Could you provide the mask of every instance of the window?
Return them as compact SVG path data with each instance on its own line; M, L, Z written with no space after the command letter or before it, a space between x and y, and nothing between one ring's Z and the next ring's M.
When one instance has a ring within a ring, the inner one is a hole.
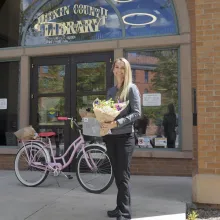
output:
M178 75L178 49L164 49L162 50L126 52L126 56L132 66L136 66L138 70L138 78L142 79L135 82L140 91L142 102L142 118L136 122L135 126L140 140L138 147L143 148L179 148L179 136L178 121L180 120L179 113L179 98Z
M53 0L47 1L47 3L42 6L42 0L29 1L23 0L23 8L22 8L24 19L23 27L29 26L27 31L21 33L21 44L29 46L32 45L57 44L81 41L89 41L109 39L115 39L122 38L122 26L114 8L104 0L91 1L87 0L74 1L66 0L61 1ZM29 12L34 10L39 7L39 11L35 14L31 24L26 23L33 15Z
M48 73L49 69L49 67L47 66L42 66L42 71L44 74Z
M145 81L147 84L148 80L148 71L145 71Z
M132 80L135 84L136 80L136 72L133 68L132 70Z
M147 36L176 35L178 31L173 4L171 0L154 0L122 1L111 0L110 4L104 0L96 0L92 1L88 0L73 1L67 0L60 1L54 0L47 1L46 5L42 0L22 0L21 9L22 18L21 19L21 45L31 45L54 44L82 41L100 40L107 39L114 39L131 38ZM37 13L33 15L33 12L38 9ZM7 1L11 2L14 0L9 0ZM26 23L29 21L33 23Z
M171 35L177 34L177 28L175 16L175 13L173 9L173 4L171 0L141 0L137 1L132 1L116 4L117 8L120 12L125 25L126 37L145 36Z

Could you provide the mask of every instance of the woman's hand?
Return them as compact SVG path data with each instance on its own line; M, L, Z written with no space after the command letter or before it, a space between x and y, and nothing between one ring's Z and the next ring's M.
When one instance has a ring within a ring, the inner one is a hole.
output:
M101 123L101 128L109 129L110 130L116 127L117 127L117 122L115 121L111 122L105 123Z

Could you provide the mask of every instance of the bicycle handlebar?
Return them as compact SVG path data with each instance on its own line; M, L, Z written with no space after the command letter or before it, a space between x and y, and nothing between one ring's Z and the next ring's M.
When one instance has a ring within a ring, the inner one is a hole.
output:
M57 119L61 121L65 121L69 119L70 120L72 118L64 117L57 117Z
M65 117L57 117L58 120L63 121L71 120L75 125L77 128L78 129L82 131L82 128L77 124L76 119Z

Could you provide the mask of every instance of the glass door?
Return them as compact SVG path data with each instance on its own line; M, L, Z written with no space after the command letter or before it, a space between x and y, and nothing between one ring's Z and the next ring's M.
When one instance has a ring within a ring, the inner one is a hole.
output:
M56 155L61 155L64 151L64 143L68 144L69 130L63 121L58 121L57 118L58 115L66 116L70 117L69 102L69 83L68 85L70 75L69 74L69 57L51 58L38 58L33 60L32 69L33 69L31 77L31 119L33 127L39 132L53 131L57 134L53 142L53 148Z
M83 108L86 109L92 109L93 101L97 98L102 99L106 99L107 90L113 85L114 78L112 72L111 74L111 70L113 59L113 52L108 52L106 53L97 53L87 54L75 55L71 57L71 113L73 117L77 119L78 123L81 123L81 118L79 114L79 109ZM71 137L71 141L76 137L77 133L72 133ZM87 137L86 140L90 140L94 138Z
M14 133L17 129L18 113L18 101L19 87L18 89L19 81L19 62L11 61L13 62L0 62L0 70L1 68L0 77L0 145L1 147L5 146L10 147L8 148L17 146L17 140L14 134Z
M71 93L74 97L71 99L77 101L70 106L76 106L72 110L72 114L76 117L79 122L81 119L78 113L80 108L92 108L93 101L97 98L104 99L106 98L107 90L109 88L113 85L113 74L111 73L111 69L113 57L113 53L99 53L97 54L90 54L77 56L73 56L71 60L72 64L72 70L71 74L72 80L72 84L75 84L75 87L70 87L73 89Z
M69 121L66 122L58 121L56 116L64 116L76 118L79 123L81 123L81 119L79 115L79 108L92 108L92 103L97 98L106 99L107 89L113 85L113 74L111 73L111 69L113 57L113 53L107 53L103 53L81 54L58 57L38 58L34 58L32 62L31 81L31 109L30 120L32 125L38 132L53 131L57 134L53 144L56 155L63 153L68 147L71 142L77 138L78 134L74 129L71 129Z

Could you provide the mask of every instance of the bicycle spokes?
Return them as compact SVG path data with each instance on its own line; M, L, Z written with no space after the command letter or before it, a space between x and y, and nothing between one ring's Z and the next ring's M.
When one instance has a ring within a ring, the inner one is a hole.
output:
M79 160L77 169L79 176L79 178L81 182L84 186L92 191L98 191L104 188L109 182L112 176L112 171L111 164L109 158L105 152L106 151L104 151L100 149L88 149L87 148L86 153L82 154L81 158Z
M31 145L27 145L20 150L15 162L15 167L17 176L20 181L25 185L31 186L36 184L36 183L44 178L46 173L48 172L46 167L47 161L47 159L44 151L40 147Z

